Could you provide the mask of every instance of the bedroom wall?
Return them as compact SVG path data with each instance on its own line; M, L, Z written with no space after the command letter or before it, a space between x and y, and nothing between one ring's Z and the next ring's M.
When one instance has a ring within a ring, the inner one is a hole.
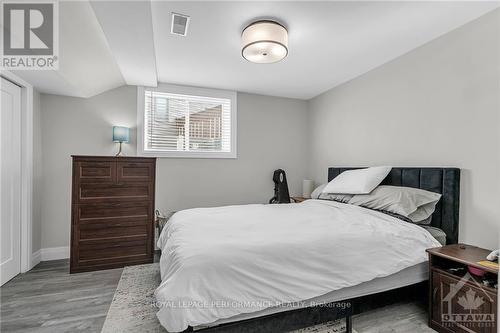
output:
M462 168L460 227L460 241L490 248L498 248L500 221L500 98L500 10L496 10L397 59L347 83L333 89L309 101L309 126L310 135L309 174L318 182L326 182L328 166L356 166L383 165L406 166L453 166Z
M185 159L163 158L157 160L157 189L156 206L165 212L187 208L230 204L266 202L273 195L272 171L280 167L286 170L291 194L301 194L301 182L306 173L307 134L307 114L305 101L257 95L238 93L238 159ZM88 99L41 94L42 115L42 169L43 173L42 196L42 231L41 236L42 260L54 259L67 256L70 236L71 154L112 155L117 151L117 145L111 142L112 125L136 127L136 87L124 86ZM131 156L136 154L135 128L131 134L131 144L124 144L124 154Z
M32 211L32 252L37 257L40 255L39 251L41 248L41 234L42 230L41 223L42 201L41 203L42 193L41 191L42 187L42 137L41 116L40 93L34 89L33 94L33 188Z

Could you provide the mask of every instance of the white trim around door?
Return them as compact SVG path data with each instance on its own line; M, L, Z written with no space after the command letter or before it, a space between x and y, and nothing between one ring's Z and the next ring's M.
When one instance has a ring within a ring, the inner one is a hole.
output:
M0 265L0 285L4 284L21 272L21 255L20 251L21 233L21 133L21 87L1 77L0 85L1 89L1 95L0 99L1 103L0 130L1 136L0 143L1 147L0 160L1 181L0 202L0 234L2 247Z
M33 256L32 249L32 225L33 215L32 211L33 189L33 93L34 95L33 86L16 75L8 71L1 71L0 76L8 80L21 87L21 273L27 272L37 264L37 256Z

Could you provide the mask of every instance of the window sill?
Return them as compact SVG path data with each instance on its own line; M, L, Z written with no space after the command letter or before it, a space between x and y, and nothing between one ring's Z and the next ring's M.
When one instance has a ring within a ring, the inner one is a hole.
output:
M148 157L167 158L188 158L201 159L199 158L206 159L237 159L237 152L172 152L150 151L143 151L138 153L138 156Z

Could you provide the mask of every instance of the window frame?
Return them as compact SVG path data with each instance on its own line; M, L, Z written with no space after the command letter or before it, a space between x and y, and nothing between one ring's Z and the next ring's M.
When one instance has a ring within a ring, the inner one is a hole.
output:
M137 153L139 156L154 157L177 158L203 158L226 159L233 159L237 158L237 93L234 91L184 86L169 84L159 84L158 87L153 87L137 86ZM145 116L145 91L152 91L175 94L192 95L205 97L222 98L229 99L231 103L230 127L231 129L230 137L231 148L229 152L171 151L151 151L145 150L145 128L144 124Z

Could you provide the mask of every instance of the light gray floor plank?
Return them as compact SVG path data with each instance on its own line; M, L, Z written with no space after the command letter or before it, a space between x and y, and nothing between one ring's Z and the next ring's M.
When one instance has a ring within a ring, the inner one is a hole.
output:
M427 312L424 304L413 302L401 303L392 305L369 311L353 317L353 328L359 333L435 333L435 331L427 326Z
M1 307L0 314L1 332L100 332L117 285L121 275L122 269L118 269L75 274L69 275L69 260L42 262L29 273L19 275L0 288Z
M0 318L0 327L2 332L35 332L39 333L78 332L100 332L123 269L117 269L69 275L69 264L67 260L58 261L43 262L28 273L19 275L0 288L1 309ZM353 318L353 327L359 333L426 333L434 331L427 327L427 318L425 305L413 302L407 302L381 308L358 315Z

